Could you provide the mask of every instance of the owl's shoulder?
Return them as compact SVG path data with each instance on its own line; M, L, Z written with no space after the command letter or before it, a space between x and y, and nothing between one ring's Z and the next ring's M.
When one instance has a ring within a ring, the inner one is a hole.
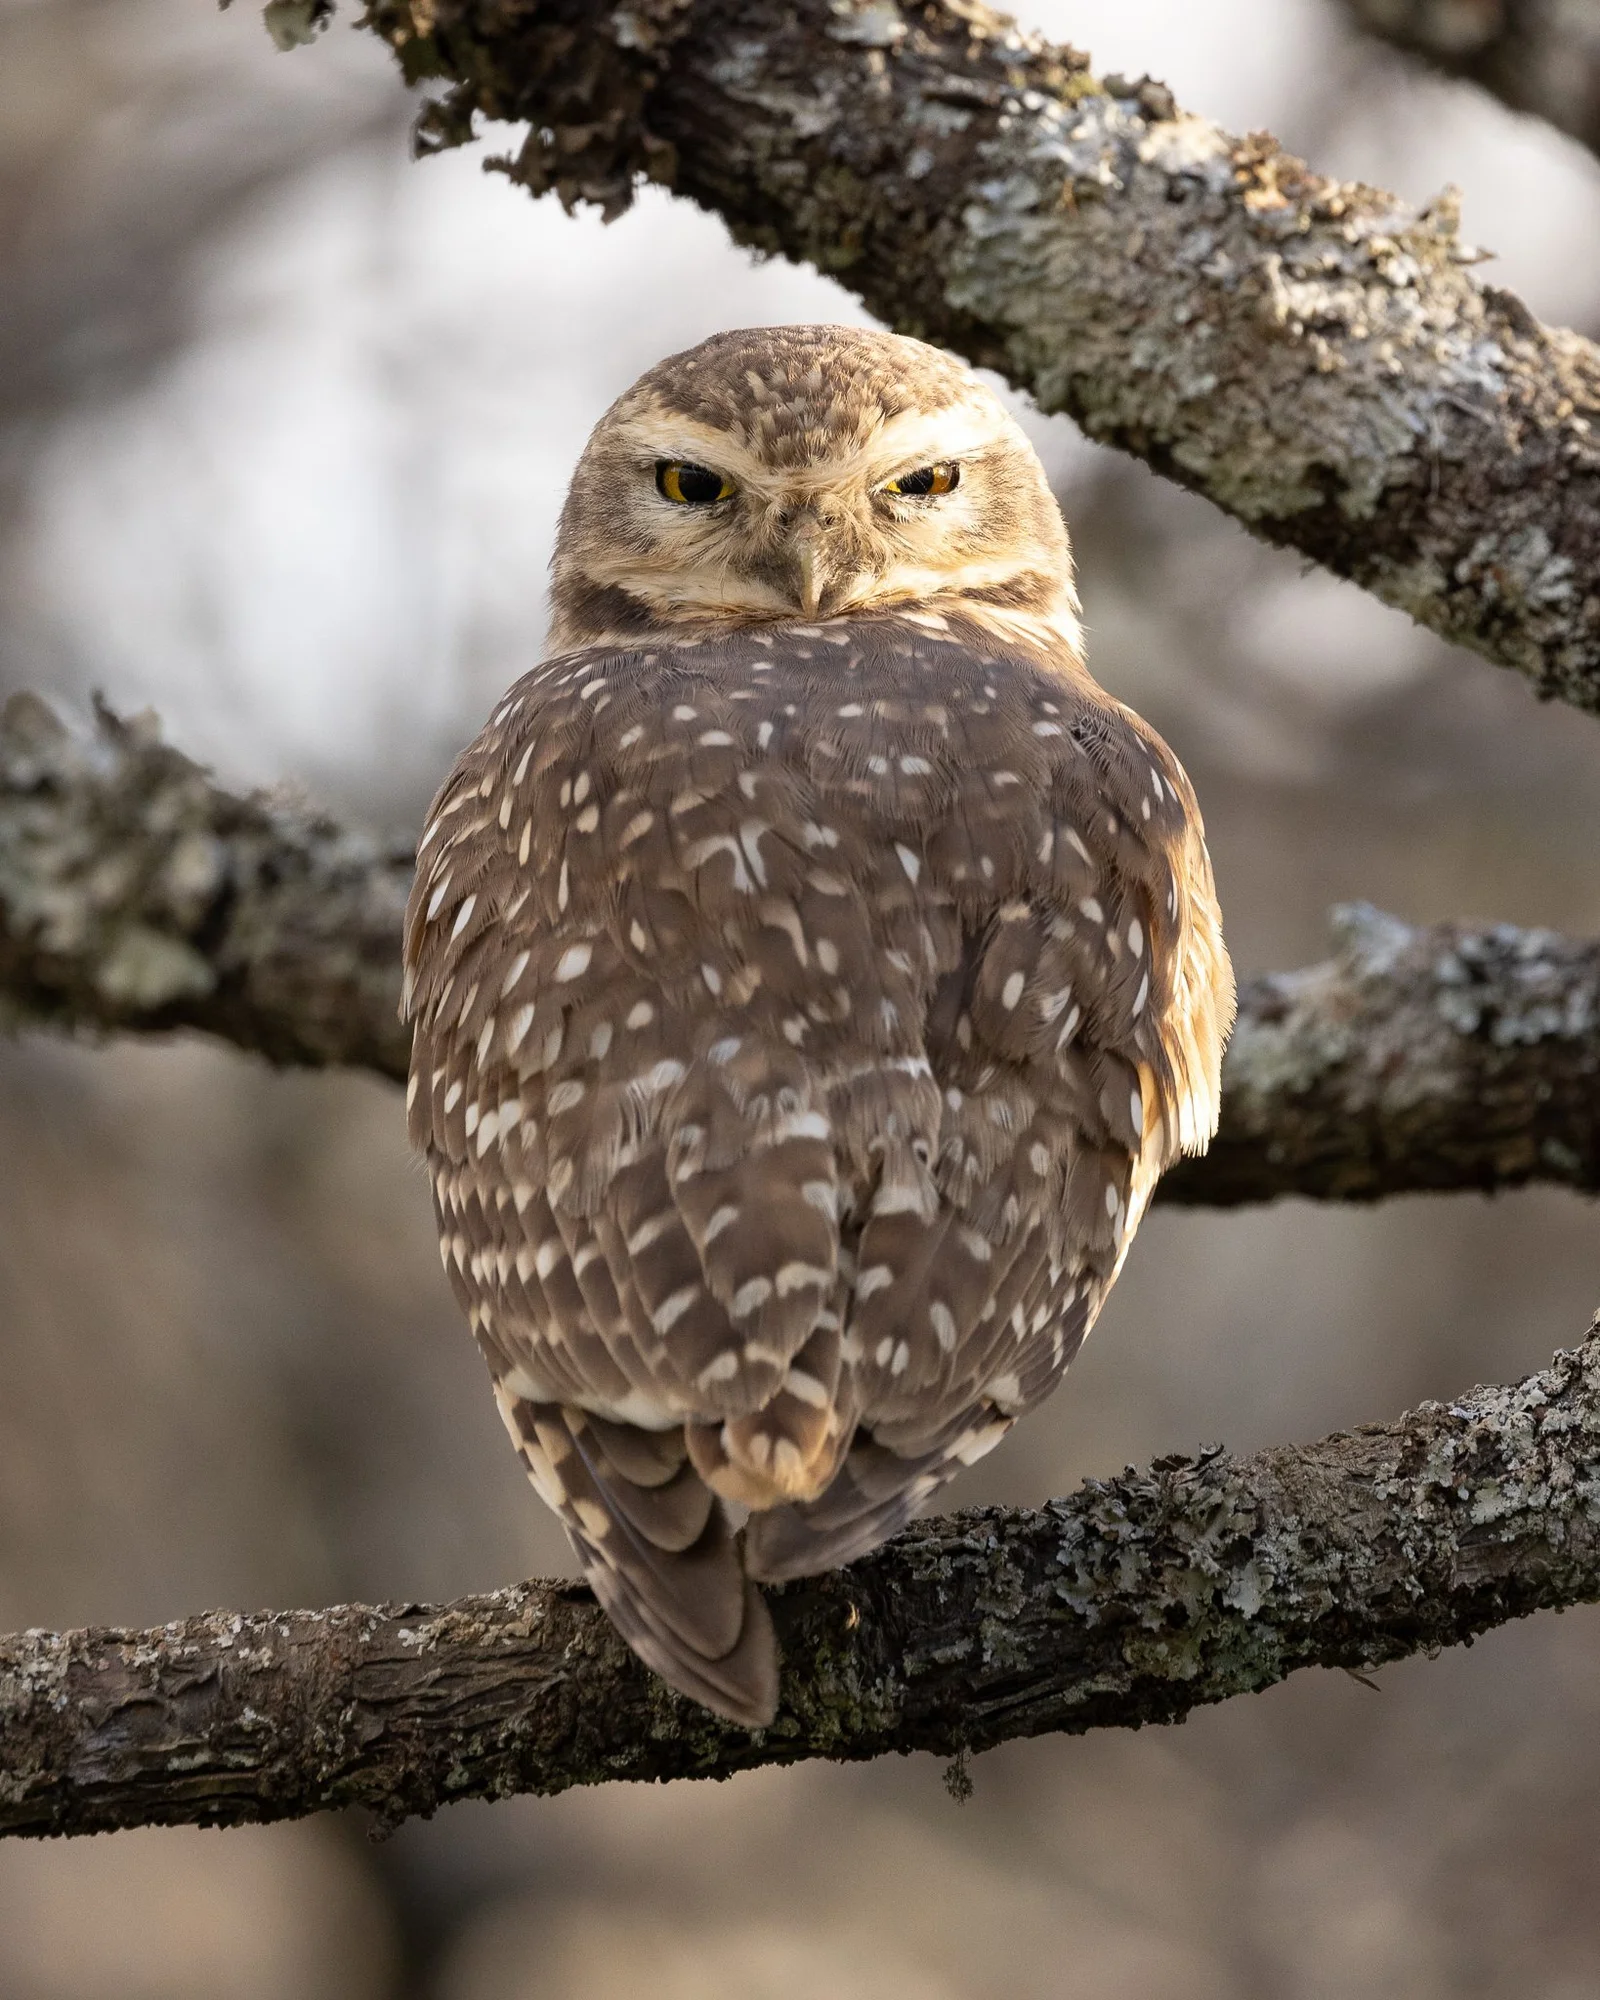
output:
M861 902L860 931L894 933L895 951L912 909L976 933L998 918L1064 946L1133 1019L1180 987L1197 927L1213 929L1214 898L1194 795L1176 759L1153 730L1094 684L1072 657L1005 645L973 623L911 614L753 628L628 647L590 647L545 660L509 690L441 788L424 831L407 926L408 1002L419 1020L531 956L529 976L559 987L586 951L653 978L738 976L740 954L757 953L783 993L816 975L809 948L782 939L832 915L841 896ZM843 967L851 925L836 925L827 958Z

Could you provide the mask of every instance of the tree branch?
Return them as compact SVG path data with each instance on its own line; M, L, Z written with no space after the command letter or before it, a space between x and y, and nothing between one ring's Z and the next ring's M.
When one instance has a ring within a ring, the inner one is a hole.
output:
M1247 981L1224 1067L1222 1128L1205 1158L1181 1162L1159 1185L1158 1199L1227 1207L1291 1194L1323 1200L1372 1200L1408 1192L1502 1189L1540 1180L1600 1193L1600 945L1517 927L1411 926L1362 904L1334 910L1336 954L1324 964Z
M1600 1600L1600 1319L1582 1346L1521 1383L1422 1406L1399 1421L1234 1461L1218 1451L1162 1459L1029 1513L986 1508L917 1525L849 1569L772 1594L785 1662L781 1711L771 1731L748 1733L673 1695L627 1652L583 1586L536 1583L443 1607L393 1606L260 1615L211 1614L148 1631L34 1632L0 1640L0 1832L61 1835L151 1823L267 1821L359 1803L387 1826L451 1801L609 1781L717 1775L816 1757L852 1761L916 1749L954 1756L1018 1737L1179 1720L1196 1707L1264 1688L1307 1665L1370 1668L1470 1639L1517 1616Z
M42 700L15 695L0 716L0 1004L15 1024L107 1031L205 1030L280 1064L353 1064L404 1079L410 1038L398 1019L400 936L414 860L410 844L385 845L284 800L230 795L161 737L153 716L122 720L100 705L91 736L72 734Z
M158 735L151 717L127 723L101 708L91 736L73 734L34 696L17 696L0 717L0 1003L16 1023L95 1031L204 1030L282 1064L352 1064L403 1080L409 1044L398 1019L400 926L412 865L410 846L377 843L297 805L231 795ZM1294 1194L1323 1199L1372 1199L1414 1190L1486 1189L1542 1180L1600 1192L1600 948L1536 930L1417 927L1360 906L1336 913L1337 953L1328 963L1247 983L1224 1071L1223 1129L1205 1160L1184 1163L1161 1183L1161 1199L1229 1206Z
M1475 83L1516 111L1534 114L1600 153L1600 14L1589 6L1564 4L1564 0L1343 0L1347 10L1360 28L1452 76Z
M1316 175L1262 133L1241 141L1177 109L1164 86L1091 76L1087 57L1029 36L972 0L370 0L362 20L392 44L410 81L444 80L419 129L425 147L461 142L481 115L532 126L509 172L532 189L618 211L643 173L722 215L736 239L815 264L848 285L885 323L947 344L1221 506L1253 531L1350 577L1438 632L1530 677L1540 692L1600 712L1600 494L1600 350L1572 333L1544 328L1517 298L1474 281L1451 194L1418 213L1389 193Z

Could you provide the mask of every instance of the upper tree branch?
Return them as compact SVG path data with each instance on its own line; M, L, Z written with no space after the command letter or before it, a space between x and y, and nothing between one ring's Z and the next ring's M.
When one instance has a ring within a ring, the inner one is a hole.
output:
M1347 11L1363 29L1450 74L1476 83L1514 110L1535 114L1600 153L1600 10L1568 0L1343 0Z
M639 1666L581 1585L532 1584L443 1607L395 1606L247 1616L214 1613L150 1631L35 1632L0 1640L0 1832L58 1835L153 1823L265 1821L361 1803L388 1824L451 1801L611 1780L726 1775L755 1765L922 1750L955 1755L1017 1737L1178 1720L1195 1707L1268 1686L1307 1664L1364 1668L1464 1641L1511 1618L1600 1599L1600 1321L1583 1346L1521 1383L1419 1408L1398 1422L1234 1461L1219 1453L1165 1459L1029 1513L987 1509L920 1524L849 1569L772 1594L784 1658L782 1708L772 1730L746 1733L673 1694Z
M511 173L534 189L621 208L636 174L648 173L723 216L737 239L815 263L851 287L885 323L948 344L1213 500L1256 532L1351 577L1444 635L1528 675L1542 692L1600 711L1600 433L1600 353L1577 335L1543 328L1515 297L1474 282L1449 198L1419 213L1385 192L1316 175L1262 134L1242 141L1177 110L1163 86L1093 79L1085 57L1028 36L971 0L388 0L370 0L364 19L394 46L409 77L449 85L423 117L425 144L459 141L479 113L532 126Z
M20 696L0 716L0 1005L16 1019L54 1027L144 1031L201 1028L280 1063L361 1065L403 1079L409 1044L398 1019L400 925L412 867L410 847L376 843L297 806L231 795L157 735L153 721L122 722L102 709L91 737L70 733L40 701ZM1185 1163L1162 1183L1162 1199L1229 1205L1289 1195L1363 1200L1419 1189L1495 1188L1539 1179L1600 1192L1600 947L1508 927L1415 929L1360 907L1338 914L1337 956L1326 964L1248 982L1224 1070L1223 1128L1206 1160Z

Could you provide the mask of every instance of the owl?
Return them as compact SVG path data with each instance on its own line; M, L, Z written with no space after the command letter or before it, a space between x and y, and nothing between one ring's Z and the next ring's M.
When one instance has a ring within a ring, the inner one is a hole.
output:
M670 1685L733 1721L760 1728L777 1712L777 1645L760 1584L815 1574L867 1553L1053 1390L1105 1302L1162 1169L1212 1136L1233 988L1197 802L1172 751L1086 673L1067 534L1036 453L995 396L963 365L930 345L861 328L798 326L726 332L657 365L606 412L576 467L555 543L549 655L509 689L429 810L408 914L404 1011L414 1030L407 1116L431 1175L444 1265L489 1367L502 1416L535 1488L561 1518L595 1594L633 1650Z

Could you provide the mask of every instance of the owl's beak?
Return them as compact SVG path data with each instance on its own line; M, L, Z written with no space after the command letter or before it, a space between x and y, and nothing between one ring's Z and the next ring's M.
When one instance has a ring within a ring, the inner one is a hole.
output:
M793 532L792 545L799 603L806 617L814 617L819 610L829 577L829 567L824 559L821 546L824 532L821 522L814 517L808 517Z

